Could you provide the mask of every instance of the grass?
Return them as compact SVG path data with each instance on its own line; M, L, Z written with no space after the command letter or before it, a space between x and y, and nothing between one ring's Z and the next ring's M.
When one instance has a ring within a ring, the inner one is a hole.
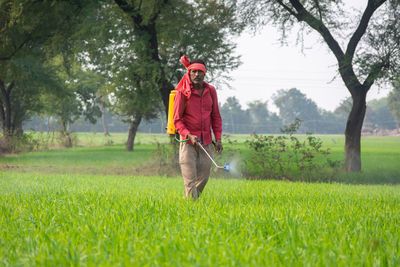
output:
M168 137L163 135L150 136L139 133L134 153L124 151L124 135L113 135L107 138L93 134L79 134L80 146L70 149L53 149L0 157L0 265L25 266L83 265L174 266L296 266L300 265L317 266L400 266L400 185L355 185L334 183L330 184L313 184L276 181L252 181L241 179L219 179L211 178L201 198L196 203L185 199L182 178L137 175L150 162L157 162L157 143L168 143ZM400 174L400 138L386 138L369 137L363 139L362 150L363 172L344 177L345 181L372 183L398 181ZM330 147L334 158L343 159L344 138L340 136L321 136L326 147ZM248 136L233 136L237 143L225 141L226 155L230 150L241 149L244 155L249 152L244 142ZM156 173L155 164L149 173Z
M80 173L103 174L131 174L139 171L138 168L143 166L154 155L157 148L157 143L168 143L169 139L167 135L160 135L138 134L135 144L135 152L129 152L125 151L126 134L113 134L109 137L100 134L86 133L78 133L78 146L69 149L59 148L53 148L45 150L16 154L11 154L0 158L0 168L4 170L12 169L15 171L25 172L54 173Z
M134 153L124 151L124 146L120 145L114 146L96 147L79 147L68 149L55 149L44 151L32 152L9 156L0 159L3 168L11 168L26 172L64 173L82 173L105 174L125 174L134 172L137 167L146 162L154 152L154 145L138 145Z
M143 266L150 265L173 266L230 266L309 265L370 266L375 265L396 266L400 264L399 230L400 220L400 186L381 186L293 183L274 181L259 181L211 179L198 202L183 200L183 184L180 178L117 176L22 174L3 172L0 176L0 228L0 260L3 265L42 265L46 266L63 265L116 265Z

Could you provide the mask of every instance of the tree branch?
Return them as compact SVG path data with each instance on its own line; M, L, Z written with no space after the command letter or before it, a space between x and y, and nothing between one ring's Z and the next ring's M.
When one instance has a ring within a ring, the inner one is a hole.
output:
M3 103L0 99L0 119L3 125L4 125L5 117L4 106L3 108Z
M4 104L1 98L0 99L0 116L3 128L4 128L6 116L5 118L5 109ZM0 87L1 95L4 97L6 90L4 82L1 79L0 82Z
M297 0L290 0L290 2L297 12L298 12L296 18L300 21L304 21L321 35L339 62L343 61L344 57L344 54L339 44L334 38L327 27L326 27L322 21L316 18L304 8L304 6Z
M298 19L299 20L298 14L285 4L281 1L283 0L277 0L278 4L280 5L292 15Z
M6 92L7 92L4 82L0 80L0 89L1 93L3 96L4 98L6 96Z
M5 85L3 81L1 79L0 81L0 90L3 91L4 90L5 92Z
M30 39L30 35L28 35L28 37L17 47L15 47L14 51L8 56L4 57L0 57L0 61L5 60L9 60L24 46Z
M386 0L374 1L376 0L368 0L368 3L366 8L363 14L359 24L356 30L350 40L347 47L346 52L346 56L349 56L351 61L352 60L357 46L361 38L365 33L369 22L371 18L374 13Z
M126 13L132 18L134 24L134 28L141 28L142 21L143 19L141 13L140 15L140 10L142 3L142 1L140 1L139 5L139 9L135 9L135 7L134 0L130 5L127 1L123 0L115 0L115 3Z
M128 1L120 0L115 0L115 3L125 12L129 14L135 11L133 7L133 6L130 5L126 2Z
M8 86L6 90L8 96L10 96L11 92L14 87L14 81L12 81Z
M319 4L319 0L314 0L314 2L316 6L319 16L319 20L322 21L322 12L321 8Z
M372 66L370 72L362 85L366 87L366 91L367 89L368 91L378 77L379 78L382 74L382 71L385 67L386 64L383 62L378 62Z

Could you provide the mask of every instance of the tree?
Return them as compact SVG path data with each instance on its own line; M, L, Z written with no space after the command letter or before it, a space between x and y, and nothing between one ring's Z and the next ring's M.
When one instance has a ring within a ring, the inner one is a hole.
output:
M400 2L396 0L368 0L364 11L359 17L348 13L343 1L323 0L304 1L296 0L273 0L265 1L243 0L242 13L247 22L254 27L260 24L272 23L274 25L279 26L282 31L282 37L285 38L288 31L296 26L297 21L300 26L299 37L303 40L305 34L314 31L320 35L322 42L326 44L337 60L339 73L353 100L353 104L347 120L345 134L345 170L350 171L361 171L361 148L360 144L361 132L366 110L366 95L373 84L378 82L391 80L398 76L400 69ZM358 23L355 27L351 23L355 17ZM340 44L347 41L345 51Z
M377 99L372 100L367 103L367 107L365 120L365 124L371 125L372 128L377 129L387 129L391 130L396 128L396 123L394 117L393 117L388 105L388 97Z
M283 124L288 125L294 122L297 118L303 121L302 125L299 130L304 131L316 132L318 125L321 120L321 117L317 106L315 102L308 98L300 91L294 88L287 90L280 90L273 96L274 104L278 107L279 111L279 116L283 119Z
M83 59L91 59L84 64L93 66L94 70L103 75L110 85L104 91L111 95L115 101L111 103L110 110L125 116L125 122L130 117L132 125L129 137L134 137L135 125L142 120L141 116L145 116L144 111L149 112L148 120L153 117L154 112L158 112L159 103L153 99L146 98L138 95L146 92L145 87L152 91L151 95L164 104L164 109L167 113L170 91L182 76L181 68L179 61L181 54L186 53L194 57L201 56L207 58L207 76L212 78L238 66L239 58L231 55L235 45L226 38L235 23L233 16L235 9L213 1L204 1L200 4L195 2L190 3L182 0L158 1L115 1L116 5L106 1L87 19L80 35L84 36L85 41L81 53ZM118 101L119 105L114 98L118 95L133 98L135 103L140 98L140 104L136 110ZM127 85L126 78L130 85L134 84L142 88L129 86L120 86L120 82ZM129 90L124 93L116 93L123 90ZM129 138L127 144L134 143Z
M1 92L0 105L0 114L3 130L3 135L6 139L22 133L22 122L44 106L40 103L41 95L55 92L59 89L63 82L58 76L48 59L61 48L62 41L70 33L78 15L90 1L59 1L55 2L41 1L0 1L0 88Z
M351 112L353 104L353 101L351 97L346 97L348 98L343 99L340 103L338 107L336 108L334 112L339 116L345 118Z
M91 123L96 123L96 119L101 116L101 113L98 104L100 100L97 93L104 81L101 76L89 70L83 70L81 66L75 61L74 62L70 61L66 65L65 58L59 55L52 60L52 64L62 82L56 92L52 94L43 95L42 100L44 104L44 109L45 113L58 119L61 126L61 130L60 133L65 137L69 138L69 132L68 125L74 123L78 118L82 117Z
M399 127L400 119L400 78L398 78L393 84L393 88L391 92L389 93L388 97L388 101L389 107L396 122L396 128L398 132L400 131Z
M252 132L255 133L279 133L279 131L282 126L281 120L275 113L271 113L268 109L268 101L263 102L259 100L255 100L255 101L248 103L248 107L247 112L250 115Z
M318 129L317 133L326 134L341 134L343 133L345 129L344 130L346 120L346 116L341 116L335 113L336 112L332 112L325 110L321 110L320 113L321 116L320 121L318 124Z
M81 30L77 35L85 39L85 42L80 42L76 45L78 49L81 61L84 66L89 66L98 75L102 77L103 83L99 88L98 95L107 100L102 102L102 104L107 103L110 111L116 114L126 123L130 125L126 147L126 151L133 151L136 132L142 119L152 119L158 114L160 103L159 88L157 83L159 76L159 69L152 60L146 57L146 45L143 39L137 39L133 33L131 21L127 19L127 15L119 8L113 4L104 2L91 12L83 23Z
M232 34L242 31L241 23L235 18L236 12L234 0L232 3L215 1L203 1L165 0L133 1L115 0L116 4L128 15L132 23L132 33L136 42L142 42L140 50L135 51L138 60L143 62L152 63L153 69L147 71L152 71L157 77L156 81L164 106L166 117L168 112L169 93L174 88L173 84L181 79L182 73L176 71L180 66L179 59L182 54L187 54L190 58L203 57L207 62L208 76L214 76L235 68L240 64L239 58L232 55L235 46L228 37Z
M39 55L23 56L23 58L11 60L7 62L3 62L2 67L6 67L7 71L3 75L2 79L0 79L0 88L1 92L0 103L0 114L3 132L3 137L7 140L15 136L20 136L22 133L22 123L43 107L43 105L40 100L42 95L55 92L60 88L61 82L51 68L42 64L40 61L45 59Z
M226 101L222 106L220 110L223 121L223 125L224 131L234 134L237 133L249 133L251 132L248 113L244 110L242 108L237 98L233 96L234 97L228 97Z
M153 77L151 77L151 72L142 71L139 75L137 70L142 70L143 66L135 65L140 63L130 64L125 70L121 70L116 76L113 81L113 86L109 86L107 93L111 97L110 102L114 104L110 105L110 110L115 113L124 118L123 121L130 124L126 146L127 151L134 151L134 141L139 125L143 118L147 120L155 118L159 112L161 103L158 89L154 88ZM146 74L149 75L146 80ZM130 76L130 80L126 78Z

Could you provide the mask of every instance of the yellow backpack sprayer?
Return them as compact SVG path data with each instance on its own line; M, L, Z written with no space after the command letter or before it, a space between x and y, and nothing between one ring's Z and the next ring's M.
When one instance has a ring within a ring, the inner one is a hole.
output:
M170 93L169 98L168 119L167 127L166 130L167 130L167 134L172 134L176 134L175 124L174 126L173 120L174 112L173 114L175 96L176 94L176 90L172 90ZM220 169L224 169L224 171L229 172L230 172L231 168L230 163L225 163L224 166L219 166L213 159L205 149L202 144L198 141L197 140L197 145L201 148L210 159L215 166ZM185 142L189 140L190 139L183 140L179 140L175 137L175 139L179 142Z
M169 98L168 119L167 126L167 134L176 134L176 130L173 121L173 117L174 99L177 91L176 90L172 90L170 93Z

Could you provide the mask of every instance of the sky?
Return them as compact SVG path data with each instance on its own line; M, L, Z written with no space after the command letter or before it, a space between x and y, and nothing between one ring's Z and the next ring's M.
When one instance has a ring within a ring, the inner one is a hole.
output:
M218 92L219 102L224 103L228 97L235 96L239 101L243 108L247 108L247 103L257 100L268 101L268 109L277 112L276 108L273 104L272 96L280 89L290 89L295 87L315 102L321 108L332 111L339 106L340 102L350 95L341 78L337 73L337 66L336 59L324 43L319 43L317 33L313 33L305 37L305 43L303 52L300 46L295 44L295 35L290 38L287 45L281 46L279 41L280 33L272 26L265 26L257 33L244 32L236 41L238 45L237 54L241 55L242 66L231 72L230 76L234 79L230 83L232 90L226 86L220 86ZM366 101L384 97L389 93L389 89L381 89L373 86L368 93ZM352 4L362 6L366 0L351 0Z

